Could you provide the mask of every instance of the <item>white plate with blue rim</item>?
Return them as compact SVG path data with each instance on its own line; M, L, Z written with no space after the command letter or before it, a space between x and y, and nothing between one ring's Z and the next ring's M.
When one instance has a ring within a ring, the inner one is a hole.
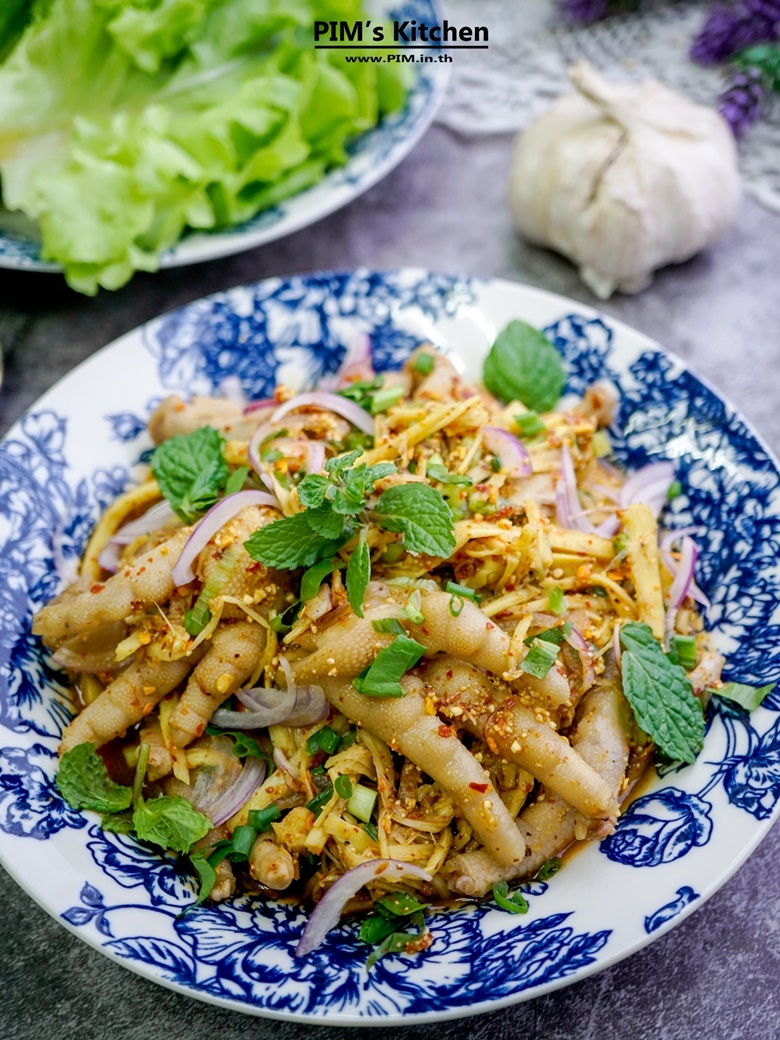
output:
M286 236L312 224L346 205L380 181L408 155L429 127L444 96L449 76L450 65L436 62L414 64L414 81L402 111L383 119L377 127L355 139L346 149L349 157L345 165L333 170L314 186L258 214L240 225L205 233L188 233L172 248L160 256L160 268L176 267L237 254ZM0 268L45 272L61 271L59 264L41 258L37 227L21 214L8 212L0 206ZM444 17L440 0L372 0L367 0L367 6L379 19L391 21L397 18L416 19L419 24L441 24Z
M362 270L269 280L197 301L131 332L84 363L45 395L17 424L0 446L0 670L0 860L37 903L90 945L149 979L203 1000L245 1012L291 1020L342 1025L428 1022L492 1010L548 992L612 965L671 929L720 887L764 837L780 806L780 691L774 691L752 715L715 696L710 703L704 749L695 764L652 778L622 817L615 833L600 844L590 843L548 883L534 882L525 889L531 911L520 917L483 902L430 916L433 945L420 956L386 956L369 971L355 923L344 922L306 959L293 956L306 916L293 906L246 897L180 914L194 899L195 881L181 861L156 854L126 836L102 832L94 815L70 810L54 786L59 736L72 711L67 689L30 633L31 614L61 587L61 573L71 570L100 511L127 483L134 465L149 447L144 423L157 400L167 392L213 394L227 376L237 377L249 398L265 397L278 380L309 387L337 369L356 332L369 334L377 369L395 368L423 340L447 349L475 379L496 332L516 317L544 329L565 360L569 390L580 394L594 379L609 378L622 392L611 440L627 469L672 458L683 491L667 508L667 527L700 526L697 580L713 602L706 620L727 660L726 678L759 686L780 677L780 472L767 447L731 405L650 339L571 300L513 283L460 278L410 270L381 273Z

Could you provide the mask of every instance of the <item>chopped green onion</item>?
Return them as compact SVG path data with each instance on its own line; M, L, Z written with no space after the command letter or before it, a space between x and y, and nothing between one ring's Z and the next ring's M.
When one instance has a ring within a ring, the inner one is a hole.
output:
M195 637L206 627L212 617L211 612L207 606L203 603L199 599L193 608L186 611L184 619L184 628L190 636Z
M272 630L278 634L283 634L290 631L302 607L301 601L296 601L279 614L270 619L269 623Z
M471 492L468 497L468 504L469 510L473 513L479 513L483 515L491 515L497 512L497 505L486 498L482 497L478 492Z
M670 486L667 495L667 501L670 501L679 496L683 493L683 488L682 483L678 480L674 480Z
M514 417L516 423L519 428L521 436L525 439L535 438L546 433L546 426L541 420L536 412L531 411Z
M628 540L626 533L620 533L613 538L613 548L618 556L626 552Z
M515 891L510 896L507 881L500 881L492 885L492 892L494 900L501 908L515 914L524 914L528 912L529 908L529 904L519 891Z
M520 665L521 669L528 674L540 679L547 675L557 659L559 646L537 639Z
M476 603L480 601L482 597L477 591L467 586L450 581L448 581L445 587L445 591L454 595L471 601Z
M274 803L260 810L249 810L247 820L248 826L258 833L264 832L268 830L271 823L281 817L281 811L278 805Z
M562 614L565 610L565 602L564 591L559 587L553 586L548 589L548 608L552 614Z
M406 588L417 589L427 591L437 591L438 587L435 581L428 579L418 579L406 576L399 576L390 579L385 583L389 585Z
M267 463L272 463L284 458L284 455L282 451L275 447L271 447L261 451L261 460Z
M382 557L382 562L391 564L399 561L406 551L401 541L398 542L394 542L387 546Z
M490 467L493 472L500 472L502 468L501 460L498 457L494 456L490 460Z
M350 799L353 794L353 786L349 777L345 775L341 775L337 777L334 785L337 793L342 799Z
M449 609L452 616L458 618L465 607L465 600L461 597L453 594L450 598L449 603Z
M337 732L328 726L324 726L308 738L306 744L306 749L308 754L313 757L320 749L330 755L334 754L339 745L341 737Z
M589 595L596 596L603 598L608 598L608 594L606 590L603 586L595 585L587 589L587 592Z
M375 415L388 410L397 404L403 396L403 387L399 386L381 388L373 396L371 402L371 414Z
M353 745L356 740L356 732L353 730L348 730L341 738L337 750L340 752Z
M396 618L373 619L371 623L374 630L379 633L390 633L398 635L405 634L403 627Z
M563 865L559 858L553 857L546 861L539 869L534 877L534 880L541 881L547 881L560 871Z
M694 636L675 635L672 640L673 658L676 658L675 663L682 665L686 670L690 670L694 668L696 664L697 653L696 640Z
M232 837L232 851L231 858L235 857L248 858L258 832L250 825L240 825L233 830Z
M313 776L315 775L320 776L324 775L326 771L324 765L320 764L311 768L310 772ZM341 747L338 749L341 750Z
M357 449L370 450L374 444L374 440L373 436L355 430L350 432L346 437L342 443L343 449L348 452Z
M316 818L321 814L323 808L331 798L333 793L333 786L328 786L306 804L306 808L310 810Z
M366 822L364 825L364 829L369 836L374 842L378 842L378 833L376 827L371 822Z
M419 353L416 357L413 363L414 370L420 375L427 376L432 372L435 364L435 360L433 355L428 353Z
M538 638L545 642L560 646L570 634L573 626L571 622L565 622L564 624L547 629L525 638L524 644L531 647Z
M612 447L607 430L597 430L592 437L592 445L596 458L605 458L612 454Z
M351 795L345 808L358 819L365 823L369 823L377 798L377 792L357 782L353 787Z
M409 463L407 468L409 473L415 476L418 470L418 465L417 461L413 459Z
M403 609L403 613L408 617L411 622L416 625L421 625L425 623L425 617L421 611L421 595L419 590L415 590L411 595L406 605Z

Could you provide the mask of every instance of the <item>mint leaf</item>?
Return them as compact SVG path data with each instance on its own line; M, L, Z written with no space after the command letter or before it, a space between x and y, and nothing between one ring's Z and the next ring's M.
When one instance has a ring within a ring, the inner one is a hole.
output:
M620 628L620 641L623 648L621 663L624 693L633 710L639 726L648 734L664 755L672 759L692 763L703 744L704 730L704 718L701 703L694 695L691 683L685 670L669 660L647 624L632 621Z
M315 597L322 583L338 565L338 561L332 557L318 562L306 570L301 579L300 596L301 601L306 602Z
M223 454L224 438L208 425L185 435L177 435L162 443L156 450L151 460L151 468L162 492L180 518L186 523L192 523L218 500L230 476L230 471Z
M101 822L102 829L109 832L124 834L132 833L133 827L132 813L129 809L121 812L107 814L103 815Z
M328 479L320 474L309 474L300 483L298 487L298 494L301 505L307 508L315 508L321 505L325 498L326 493L330 485Z
M193 844L208 833L212 828L212 823L206 816L198 812L184 797L176 796L161 796L138 803L133 814L133 825L139 839L157 845L166 850L170 849L185 853L189 851Z
M325 470L332 477L336 477L345 469L352 466L359 456L363 454L363 448L358 448L346 454L329 459L325 463Z
M360 533L358 543L350 557L346 573L346 589L349 602L355 614L359 617L363 618L363 601L371 574L371 566L370 551L366 541L367 529L363 528Z
M455 542L452 512L440 492L425 484L411 483L393 486L381 494L376 505L376 522L387 531L404 534L404 547L409 552L447 558L455 548Z
M344 540L346 530L345 523L345 517L334 510L330 503L325 502L317 508L305 510L302 514L311 530L325 538L334 540L339 539Z
M353 514L360 512L364 509L366 496L373 491L374 482L398 470L393 463L379 463L371 466L363 465L341 471L339 476L343 483L343 487L336 490L332 500L334 510L340 513Z
M389 646L381 649L372 663L362 674L353 680L353 685L358 692L367 696L382 697L404 697L404 691L399 682L400 678L404 674L418 662L425 652L425 648L415 640L400 634Z
M307 511L270 523L257 531L243 544L251 557L269 567L284 569L294 569L298 567L308 567L325 557L331 557L344 541L326 537L314 531L307 522Z
M565 370L560 356L552 344L541 331L522 321L514 320L497 337L484 363L483 380L486 388L496 397L505 403L515 400L521 401L528 409L538 412L550 411L559 399L565 383Z
M755 710L762 703L764 699L774 688L776 684L772 683L758 688L739 683L732 682L726 684L720 689L713 691L716 695L738 704L749 711Z
M128 808L132 800L132 788L116 784L109 776L104 761L97 752L94 743L85 743L76 746L62 756L56 779L57 786L65 801L74 809L88 809L103 813L115 813Z

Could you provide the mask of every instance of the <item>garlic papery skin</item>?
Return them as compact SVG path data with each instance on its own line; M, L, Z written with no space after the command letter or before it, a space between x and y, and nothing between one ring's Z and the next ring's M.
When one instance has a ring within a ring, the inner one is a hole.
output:
M685 261L720 238L737 218L741 196L736 147L730 128L718 112L694 103L656 81L616 84L609 82L584 62L568 70L576 92L561 97L520 136L514 150L510 188L510 205L517 228L529 241L551 247L575 261L586 284L604 300L616 290L635 294L650 285L653 271L670 263Z

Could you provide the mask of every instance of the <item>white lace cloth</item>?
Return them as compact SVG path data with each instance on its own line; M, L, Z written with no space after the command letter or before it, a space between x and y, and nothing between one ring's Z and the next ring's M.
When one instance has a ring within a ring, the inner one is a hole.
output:
M610 76L635 79L652 76L701 103L713 106L725 82L725 67L702 67L687 58L691 42L703 23L710 4L688 0L645 0L641 12L610 18L590 26L569 28L555 11L553 0L445 0L447 18L456 25L487 25L489 32L489 50L455 51L451 83L437 121L466 136L515 132L524 128L561 93L569 89L566 66L584 58ZM741 166L745 188L767 207L780 213L780 119L776 107L748 131L740 145Z

